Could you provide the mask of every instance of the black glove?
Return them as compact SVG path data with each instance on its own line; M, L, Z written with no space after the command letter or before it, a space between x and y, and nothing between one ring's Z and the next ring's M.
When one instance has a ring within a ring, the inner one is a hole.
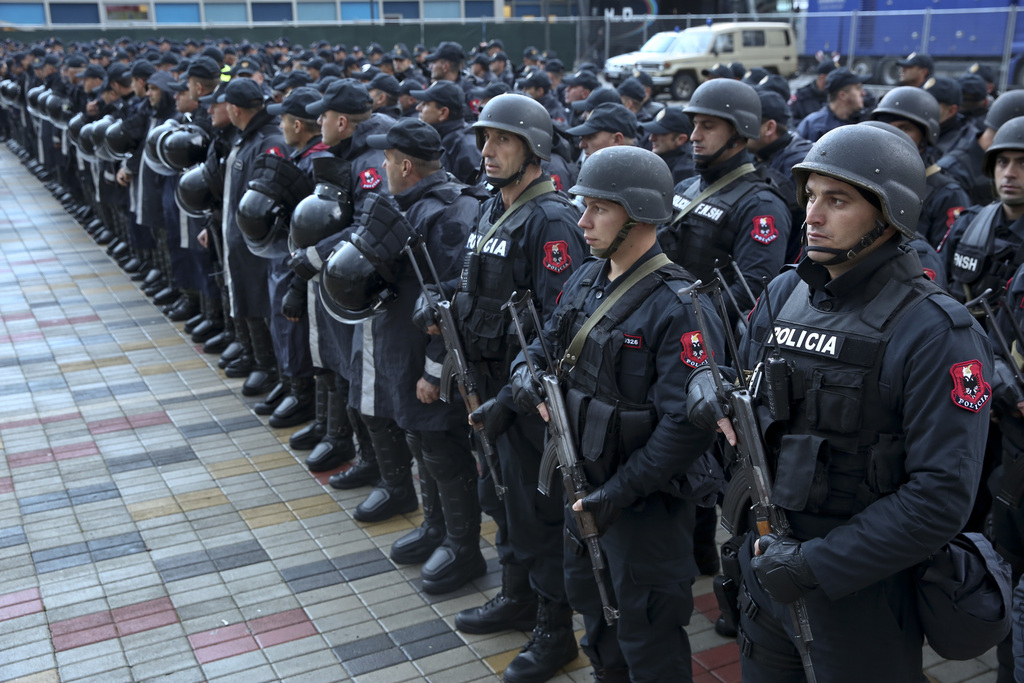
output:
M429 327L438 323L433 307L425 294L421 292L415 304L412 316L412 321L415 326L420 329L426 331ZM435 285L426 285L427 289L430 290L432 300L436 301L441 299L440 293Z
M688 418L693 425L700 429L715 432L718 428L717 421L726 416L722 402L717 394L717 390L710 367L704 367L692 372L687 381L686 390L687 396Z
M778 537L772 533L757 539L764 554L751 558L751 567L760 586L774 601L783 604L792 603L819 585L801 550L801 542L789 537Z
M606 493L604 488L600 487L589 494L582 499L582 506L584 510L593 514L598 533L602 534L614 523L621 513L621 509L612 503Z
M301 319L305 313L307 300L307 293L305 285L305 281L300 278L296 277L285 294L282 301L281 311L284 317L291 319ZM297 282L299 286L295 286Z
M518 408L525 414L537 414L537 405L543 402L536 384L525 362L520 364L513 370L510 381L513 401Z
M305 249L297 249L291 256L287 264L297 276L307 281L311 280L319 273L319 269L314 266L310 261Z
M507 432L516 417L516 413L501 403L495 398L491 398L470 414L474 424L483 424L483 435L493 444L499 436Z

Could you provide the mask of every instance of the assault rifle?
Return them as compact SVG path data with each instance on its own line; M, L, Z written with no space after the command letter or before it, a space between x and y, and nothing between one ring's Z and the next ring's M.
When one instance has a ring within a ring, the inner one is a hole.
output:
M447 352L442 366L441 379L441 399L448 402L451 395L451 378L455 378L468 413L474 412L482 403L475 377L470 367L462 341L459 336L449 302L436 297L426 284L413 248L422 256L430 271L434 282L440 287L440 280L431 257L423 241L411 239L404 248L412 266L423 293L432 309L445 344ZM486 464L490 471L496 495L501 500L508 488L502 484L494 445L485 433L483 424L474 422L473 427L478 437Z
M724 332L738 373L736 383L726 382L712 352L707 353L708 363L718 397L725 414L731 421L736 434L736 449L740 466L746 470L751 488L758 535L763 536L770 533L783 537L791 535L791 528L784 510L773 503L773 485L765 448L754 407L754 397L765 374L765 364L783 369L784 359L778 354L778 344L774 337L774 319L766 294L765 299L771 324L771 340L776 342L773 356L759 363L752 374L749 386L742 383L745 375L740 367L736 344L727 325ZM800 656L808 683L816 683L809 647L813 639L805 602L802 598L790 604L789 608L793 623L795 645ZM690 287L680 291L680 295L690 294L702 338L708 343L708 328L699 298L699 294L712 294L723 321L728 319L721 291L721 282L717 279L706 285L698 281ZM783 410L782 403L788 408L788 400L784 397L774 397L769 400L773 410ZM773 394L777 388L769 377L768 393Z
M618 619L619 613L609 599L604 581L605 559L598 540L599 532L593 513L583 510L578 512L571 509L572 504L592 492L578 455L571 428L567 409L558 378L554 373L555 365L542 337L538 336L547 364L548 372L540 372L527 351L528 343L518 309L525 306L531 317L534 327L539 336L542 325L532 298L532 293L528 290L521 296L515 291L503 307L510 312L529 371L544 398L549 416L547 423L548 437L538 477L538 490L545 495L550 495L550 484L556 463L561 471L563 486L569 501L571 512L590 558L606 623L610 626Z
M993 288L988 288L976 298L965 303L966 308L971 309L980 304L989 320L991 332L995 337L997 343L1012 371L1015 380L1019 389L1024 392L1024 379L1012 353L1012 347L1004 335L998 324L993 310L988 299L994 292ZM1014 331L1019 351L1024 354L1024 334L1013 317L1012 313L1007 313Z

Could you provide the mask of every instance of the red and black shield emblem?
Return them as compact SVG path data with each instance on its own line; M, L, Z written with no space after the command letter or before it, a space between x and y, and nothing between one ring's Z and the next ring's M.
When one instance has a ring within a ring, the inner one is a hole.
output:
M707 351L700 331L692 331L683 335L680 340L682 346L681 359L684 363L693 368L701 366L707 363Z
M946 222L947 228L951 228L953 224L965 207L959 206L957 207L952 207L947 210L947 218Z
M555 174L551 174L551 179L557 191L564 191L564 187L561 179L559 175Z
M926 276L933 281L935 281L937 276L934 270L929 268L923 268L923 271Z
M753 239L758 242L765 245L770 244L778 238L779 234L774 224L774 217L769 214L764 216L758 216L753 219L754 227L750 234Z
M991 387L983 378L981 361L972 360L952 365L950 371L953 381L953 389L951 393L951 398L955 405L973 412L977 412L991 399Z
M571 264L571 257L568 252L568 246L566 241L553 241L545 244L544 247L545 257L543 261L544 267L553 272L560 273L567 269Z
M482 108L482 100L479 98L472 98L469 103L471 108L474 114L479 114Z
M279 157L283 157L285 156L279 147L275 146L265 150L265 153L268 154Z
M360 181L362 189L373 189L380 185L382 180L378 171L374 168L368 168L361 172L360 177Z

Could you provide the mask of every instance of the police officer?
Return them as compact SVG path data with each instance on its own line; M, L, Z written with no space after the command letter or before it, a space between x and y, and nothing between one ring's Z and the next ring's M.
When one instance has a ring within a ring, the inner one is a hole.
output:
M972 137L976 132L974 128L960 112L963 100L961 84L953 79L945 77L933 77L928 80L922 88L928 92L938 101L940 109L939 123L940 127L938 140L935 146L944 154L956 147L962 146L972 141Z
M694 278L668 259L657 244L656 227L672 215L673 184L670 169L656 154L636 147L608 147L587 158L571 193L583 197L587 208L579 222L593 256L569 279L542 336L562 366L569 418L591 492L572 508L594 512L607 564L606 583L620 617L614 625L606 625L591 563L587 553L565 553L565 579L571 605L584 616L586 633L582 642L598 681L691 681L690 645L684 628L693 609L691 585L698 568L691 553L695 503L685 497L687 469L713 441L711 433L692 426L686 418L685 398L680 391L693 369L707 363L706 347L689 297L676 293ZM511 388L522 411L534 409L542 400L521 357L513 370ZM581 534L570 513L566 516L567 533L581 546ZM545 367L544 355L537 341L527 351L539 367ZM709 303L705 315L714 323L712 346L722 331ZM541 415L547 419L547 405L541 405Z
M648 136L652 151L663 159L672 171L674 183L678 183L696 174L691 145L688 139L694 129L692 123L681 107L673 106L662 109L652 120L643 123L639 126Z
M546 72L536 70L516 81L516 85L519 90L541 103L549 113L554 124L563 128L566 126L567 114L565 108L558 100L552 91L552 84Z
M455 618L456 627L466 633L490 633L506 630L535 628L531 640L504 672L506 682L546 680L578 654L562 574L562 500L541 496L536 487L545 428L537 415L515 415L509 390L500 391L507 383L510 363L516 348L503 306L514 292L530 290L543 316L549 316L561 287L583 258L583 242L575 225L579 213L541 171L540 161L551 157L552 121L542 105L524 96L504 94L489 101L474 127L484 161L485 181L499 192L483 205L480 222L469 236L459 291L452 298L457 325L487 401L472 418L483 423L497 445L502 481L509 488L502 502L496 499L489 473L480 482L481 505L498 523L497 546L503 569L501 592L482 606L461 611Z
M791 168L803 160L811 146L810 142L789 131L788 111L784 100L779 93L764 87L756 87L761 106L761 125L758 138L747 140L747 149L754 153L755 165L765 169L777 185L790 211L790 226L800 226L803 222L803 211L796 199L795 180ZM792 262L798 255L801 248L799 230L791 230L785 261Z
M935 248L942 243L957 217L970 202L964 190L935 163L940 154L937 147L940 129L940 105L927 90L908 86L901 86L887 92L871 115L871 119L891 124L908 135L919 149L926 167L927 189L917 228L918 234L926 239ZM923 265L930 267L922 257ZM940 285L945 280L939 278Z
M919 259L899 242L913 235L925 188L924 165L916 149L899 136L868 126L853 126L827 133L795 169L800 196L807 213L806 257L770 284L766 291L774 321L763 296L754 310L739 354L742 367L753 368L772 347L785 360L789 380L771 399L788 403L788 420L780 415L771 428L780 432L767 443L775 484L775 502L787 512L792 530L790 538L748 536L741 549L740 632L743 681L805 681L794 638L790 604L802 598L813 633L810 656L818 681L919 680L922 667L922 627L915 605L915 567L959 532L968 516L979 477L989 416L991 353L983 332L971 315L922 274ZM714 427L715 421L698 417L701 406L691 393L691 420ZM761 382L757 402L768 406L767 386ZM728 420L721 421L730 443L736 443Z
M573 136L580 136L579 147L587 156L601 149L612 146L633 146L638 130L638 123L635 115L620 103L604 103L594 108L590 116L580 125L570 128L566 132Z
M815 79L806 85L798 89L792 96L788 103L793 124L797 125L806 117L819 110L827 103L828 97L826 82L828 74L836 69L835 63L829 59L819 63L815 71Z
M974 298L991 286L998 292L1024 261L1019 249L1024 242L1024 221L1020 220L1019 206L1024 199L1024 179L1017 164L1013 163L1018 155L1024 154L1023 118L1017 117L1003 125L1015 124L1004 132L1001 126L984 155L984 176L994 183L998 200L986 205L977 205L964 210L953 225L943 250L950 280L949 287L952 294L964 301Z
M775 277L784 260L790 231L790 212L765 172L756 168L744 141L758 138L761 124L761 105L756 91L749 85L723 78L701 84L683 111L690 116L694 129L691 137L698 175L677 184L675 206L679 211L674 219L659 229L659 241L666 255L706 282L713 279L716 260L725 266L731 258L736 261L755 297L762 288L761 277ZM738 279L729 286L734 298L745 308L753 305Z
M925 84L928 79L934 75L934 62L929 55L915 52L912 52L906 59L895 62L899 68L899 85L906 86L921 88Z
M826 89L828 96L828 103L817 111L806 116L797 127L797 133L803 138L813 142L829 131L841 126L856 123L855 117L864 107L864 91L862 83L867 79L855 75L848 69L844 67L831 71L826 77Z
M480 164L480 154L473 142L473 133L463 115L463 108L466 96L456 84L446 80L435 81L426 91L413 91L409 93L420 103L417 108L421 120L435 127L441 137L444 151L442 162L444 168L464 184L477 184ZM436 64L445 61L440 59Z

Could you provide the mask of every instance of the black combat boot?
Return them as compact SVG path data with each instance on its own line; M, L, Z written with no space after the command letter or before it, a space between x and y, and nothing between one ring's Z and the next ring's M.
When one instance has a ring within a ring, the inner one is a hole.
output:
M630 679L629 670L625 668L603 668L599 669L595 668L593 674L594 683L630 683Z
M353 430L347 410L347 396L337 384L333 389L327 392L326 428L323 437L315 446L305 462L310 471L315 472L329 471L353 459L357 453L353 439Z
M289 391L290 378L281 375L279 366L278 373L280 378L278 382L270 392L259 402L253 406L253 412L257 415L271 415Z
M372 439L381 478L377 485L366 498L354 511L352 517L358 521L367 523L384 521L397 515L414 512L419 506L411 474L412 456L407 443L405 433L394 421L388 418L366 417L364 419Z
M423 590L429 594L442 594L454 591L471 581L486 575L486 562L480 549L480 506L477 491L477 476L472 472L473 477L463 476L438 485L440 492L447 534L445 539L422 568Z
M247 396L256 396L268 393L274 388L278 380L277 362L274 353L272 340L268 326L263 318L245 318L245 324L249 327L254 364L242 388L242 395Z
M420 526L398 539L392 546L390 556L393 561L400 564L420 564L427 561L446 537L445 520L441 507L437 483L425 468L421 457L416 457L419 476L424 519Z
M508 630L531 631L536 624L537 606L537 597L531 587L527 570L522 565L509 563L502 566L502 590L482 606L462 610L455 616L455 626L460 632L472 634L489 634Z
M312 450L326 434L329 396L333 390L334 382L333 373L324 373L316 376L315 381L315 408L314 421L302 429L292 434L289 440L289 446L295 450ZM305 464L309 465L308 459Z
M352 406L347 406L347 411L349 422L355 433L358 455L358 459L350 468L332 475L328 482L331 487L343 490L353 489L376 484L380 478L380 473L373 444L361 415Z
M530 639L518 655L509 663L503 674L504 683L543 683L554 677L557 671L574 660L578 654L578 648L572 626L573 611L569 605L553 603L543 598L538 599L537 622Z
M709 508L697 506L696 511L696 516L694 532L694 556L699 570L702 575L715 576L720 570L719 550L715 538L716 531L718 524L716 507Z
M287 379L287 392L275 408L269 420L269 425L273 428L286 428L305 423L313 419L315 410L315 395L314 388L315 382L313 377L293 377ZM354 458L355 453L353 445L352 455ZM348 440L351 445L351 435Z

